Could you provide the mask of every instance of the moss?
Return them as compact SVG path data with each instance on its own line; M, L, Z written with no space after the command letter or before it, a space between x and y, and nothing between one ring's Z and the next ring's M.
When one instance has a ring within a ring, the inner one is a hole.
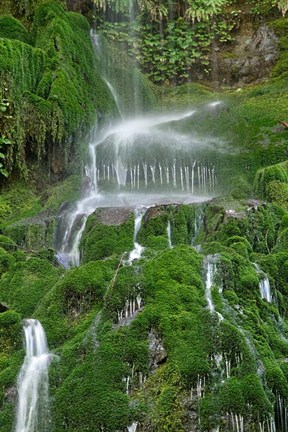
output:
M138 284L139 276L136 272L135 268L131 266L127 267L123 267L118 271L113 280L105 296L105 309L107 316L111 317L115 320L117 316L117 312L124 309L125 304L128 299L135 301L136 297L140 294L140 289Z
M254 186L255 192L261 196L266 197L268 192L267 188L268 188L269 183L277 181L281 183L288 183L287 161L279 164L266 167L261 169L257 171L254 182ZM270 185L270 195L271 193L271 187Z
M173 245L180 244L191 244L192 239L195 234L195 208L192 206L188 206L182 205L174 208L171 214L171 240Z
M255 420L259 417L264 420L267 415L270 411L272 415L272 409L271 404L266 394L262 383L257 375L248 375L243 378L242 385L244 395L246 404L251 404Z
M111 279L113 274L111 269L106 262L91 262L78 268L72 269L65 273L65 277L61 279L57 285L58 296L61 301L61 308L64 314L75 318L91 309L93 305L95 305L96 301L101 302L105 293L107 288L107 284Z
M33 188L27 184L18 182L14 182L8 187L1 189L0 206L0 219L1 223L0 226L2 229L6 225L10 224L23 218L35 215L41 211L41 206Z
M181 395L181 391L183 391L181 377L177 371L170 366L163 366L155 372L154 380L150 379L146 382L145 387L141 396L149 408L147 413L142 414L144 425L151 425L155 431L166 431L181 432L185 430L184 421L185 413Z
M287 211L288 207L288 184L276 180L268 183L266 187L266 196L269 201L282 207L286 209Z
M246 179L242 176L238 176L231 179L231 188L230 193L233 198L237 199L241 199L250 197L252 194L252 188L251 186Z
M80 247L83 263L108 257L114 254L120 255L133 249L133 237L134 227L132 217L126 222L121 225L106 225L100 222L99 215L96 210L96 212L88 218L85 230L81 242Z
M10 354L15 350L21 348L21 330L22 328L20 319L20 315L16 312L12 310L5 311L7 312L0 313L0 326L1 340L0 349L1 353Z
M31 316L35 308L44 295L49 291L59 278L60 273L48 260L32 257L30 257L24 261L16 262L11 269L2 276L0 283L0 300L13 307L24 317ZM29 296L27 296L27 292L29 292Z
M283 251L283 252L287 251L288 245L288 228L286 228L281 231L277 240L277 242L274 249L275 252L279 252Z
M275 394L280 393L281 397L285 398L287 397L288 387L287 380L278 364L274 361L268 361L266 360L265 364L266 374L267 384L269 387L273 392Z
M80 135L87 132L89 126L97 121L97 110L103 117L116 111L114 103L108 89L99 74L89 34L89 26L85 18L65 11L64 5L58 2L49 1L36 6L32 30L33 47L17 40L5 38L1 40L1 53L0 60L2 81L4 85L0 95L10 102L9 109L10 121L4 123L4 132L14 144L9 150L7 159L8 169L18 169L23 177L28 176L27 160L45 159L54 173L63 173L71 162L80 157L78 143ZM13 27L10 22L11 33Z
M30 42L30 38L28 32L21 22L11 16L0 16L0 37L4 38L15 39L19 40L23 42L28 43Z
M256 273L254 269L250 268L246 268L240 273L237 285L237 287L242 295L253 296L254 298L254 293L259 291L259 281Z
M140 244L146 247L153 247L151 243L155 242L155 237L163 236L167 234L168 212L166 207L160 207L160 206L155 209L148 209L144 216L137 238Z
M3 235L0 235L0 246L4 249L9 252L14 251L17 247L14 241L8 237Z
M0 276L5 272L11 268L15 262L15 260L13 256L3 248L1 246L0 249Z
M27 250L39 251L45 248L50 248L53 246L56 229L57 222L56 217L49 217L46 213L41 213L35 217L24 219L7 226L2 231L7 235L16 243L18 247L23 248Z
M50 187L49 186L42 195L41 198L42 203L45 210L58 211L63 203L71 201L74 201L79 198L81 186L81 177L75 175L69 177L64 181Z
M244 414L246 409L244 396L242 389L241 381L236 378L232 378L227 381L224 384L221 388L219 394L220 402L223 415L228 412L232 412L238 414Z

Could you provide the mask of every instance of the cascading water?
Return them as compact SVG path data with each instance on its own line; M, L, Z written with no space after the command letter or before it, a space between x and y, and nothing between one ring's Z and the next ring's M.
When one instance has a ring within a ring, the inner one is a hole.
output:
M205 289L205 293L206 299L208 306L208 308L212 313L215 309L214 305L213 303L211 289L213 284L213 280L216 270L216 265L215 258L211 255L209 255L205 257L204 263L206 274Z
M172 249L173 248L171 238L171 224L169 220L167 226L167 230L168 244L170 249Z
M270 303L272 302L272 298L270 284L268 277L265 273L261 271L260 267L258 264L254 263L257 273L259 277L259 287L262 300L263 299Z
M130 427L129 425L127 428L128 432L136 432L138 424L138 422L133 422Z
M134 233L133 239L134 243L134 249L130 252L128 262L131 265L133 261L141 258L141 255L144 249L136 240L137 239L137 235L141 226L142 219L147 209L145 207L143 208L136 208L135 211Z
M150 206L156 204L201 202L215 195L217 184L217 177L215 165L203 153L203 149L216 148L221 144L216 138L200 136L195 133L184 134L178 131L187 123L191 124L196 113L213 114L217 102L204 105L200 108L190 108L183 112L171 112L159 114L142 115L132 118L119 118L101 131L96 130L94 137L89 144L90 162L85 168L85 182L86 190L83 196L72 208L64 210L60 213L57 235L56 246L58 259L64 267L78 266L80 262L80 255L79 246L88 216L97 208L114 206L128 207ZM119 109L121 105L116 91L107 78L107 73L103 73L103 79L106 83L118 109L119 115L123 116ZM91 35L95 50L97 56L104 54L100 47L100 40L93 31Z
M48 380L48 369L53 356L49 353L45 333L43 328L39 321L32 319L27 319L24 323L24 328L26 348L26 355L18 379L18 402L16 424L15 432L48 432L50 428L49 405Z
M272 300L270 285L269 279L266 275L264 278L260 280L260 288L261 298L267 300L267 302L271 302Z

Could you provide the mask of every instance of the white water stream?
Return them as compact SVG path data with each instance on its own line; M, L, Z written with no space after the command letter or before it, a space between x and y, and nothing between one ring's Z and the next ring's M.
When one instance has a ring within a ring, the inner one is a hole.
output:
M171 237L171 225L170 221L168 221L167 228L167 235L169 248L172 249L173 247Z
M270 303L272 302L272 297L270 283L267 275L263 272L258 264L254 263L257 273L259 277L259 287L262 300L263 299Z
M191 131L191 124L196 114L214 115L215 107L219 105L219 100L197 108L193 107L181 112L173 112L142 114L129 118L118 118L101 130L97 129L89 145L89 162L85 168L85 183L86 189L81 199L71 208L60 213L57 236L57 256L60 263L65 267L78 266L81 258L79 246L88 216L94 212L96 208L105 207L147 207L158 204L202 202L215 195L217 184L217 175L214 163L203 154L203 150L221 148L221 142L213 136L200 136L196 133L184 133L180 132L188 122ZM119 111L121 117L119 96L104 72L103 77ZM96 55L101 56L100 40L93 31L91 35ZM141 250L136 251L135 245L135 254L141 255Z
M214 166L203 165L201 161L184 162L185 154L194 146L200 146L200 139L186 136L180 136L169 127L169 123L177 122L189 118L193 115L193 110L180 113L171 113L124 120L100 132L94 142L89 144L90 164L85 168L88 187L84 195L73 207L61 215L58 230L59 243L57 249L58 260L66 267L78 266L80 262L79 244L85 227L88 216L94 212L96 208L105 207L129 207L150 206L156 204L182 203L201 202L212 196L216 186L217 180Z
M49 430L49 421L50 423L49 408L48 377L48 369L53 356L49 353L45 333L43 328L39 321L32 319L27 319L24 324L24 328L26 349L26 355L18 379L18 398L17 415L15 432L45 432Z
M141 258L142 253L144 249L144 247L140 245L137 241L137 235L140 229L143 216L144 216L147 209L147 208L143 207L141 208L136 208L135 211L134 233L133 239L134 243L134 249L130 252L128 260L128 263L131 265L134 260L137 260Z

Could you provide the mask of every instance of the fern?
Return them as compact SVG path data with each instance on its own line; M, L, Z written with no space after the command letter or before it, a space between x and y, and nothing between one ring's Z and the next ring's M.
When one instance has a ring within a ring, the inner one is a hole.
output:
M186 12L186 17L194 22L197 21L199 22L208 20L211 16L220 12L222 7L231 2L226 0L189 0L189 6Z

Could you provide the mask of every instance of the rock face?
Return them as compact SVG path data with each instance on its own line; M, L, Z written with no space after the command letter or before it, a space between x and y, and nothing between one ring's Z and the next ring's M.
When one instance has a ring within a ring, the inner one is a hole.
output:
M91 0L66 0L67 7L69 11L71 11L81 13L85 15L86 14L90 11L93 10L93 1Z
M152 371L157 368L160 364L164 363L167 359L167 353L163 345L163 343L160 336L156 334L156 332L152 329L149 334L148 337L149 342L150 360L150 367Z
M119 208L107 207L109 208L105 208L97 209L95 213L97 215L99 222L105 225L120 225L128 221L133 211L131 208Z
M253 29L251 25L247 24L244 29L240 32L236 38L235 50L228 52L221 52L217 47L218 53L215 61L219 63L215 67L218 69L216 74L219 85L240 86L254 82L260 81L268 77L272 68L279 57L278 43L278 39L274 32L266 24L261 26L255 31Z

